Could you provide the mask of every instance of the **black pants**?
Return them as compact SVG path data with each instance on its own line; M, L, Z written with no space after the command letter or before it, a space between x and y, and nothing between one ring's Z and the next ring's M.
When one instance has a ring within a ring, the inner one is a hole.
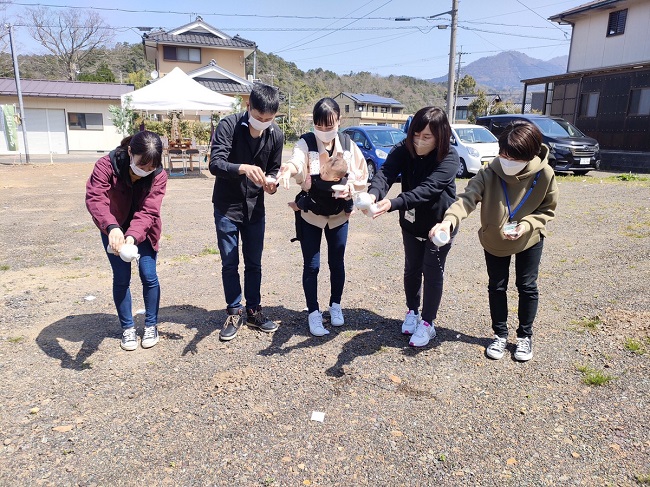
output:
M532 326L537 313L538 305L538 290L537 281L543 246L543 237L538 243L522 252L515 254L515 265L516 285L519 297L518 306L518 314L519 326L517 330L517 337L532 337ZM485 251L485 257L489 279L488 288L491 319L494 334L506 339L508 333L507 319L508 315L507 294L506 294L509 278L509 271L511 256L503 257L497 257Z
M451 247L455 234L453 234L449 243L439 248L428 239L420 239L402 230L402 235L405 255L404 276L404 285L407 308L417 313L422 302L422 319L430 323L436 319L442 296L444 271L447 255Z

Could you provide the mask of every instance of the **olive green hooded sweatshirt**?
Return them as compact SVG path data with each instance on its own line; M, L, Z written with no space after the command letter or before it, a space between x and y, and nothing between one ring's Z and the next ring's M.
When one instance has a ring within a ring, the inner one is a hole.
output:
M546 223L554 218L558 197L558 189L553 169L548 163L549 148L543 145L539 155L533 158L519 174L512 176L504 174L498 156L484 168L479 171L468 183L464 193L460 194L456 202L445 212L444 220L451 222L453 230L474 210L479 202L481 203L480 216L481 227L478 232L479 240L486 251L493 255L502 257L522 252L539 242L542 236L546 236ZM518 206L531 186L538 172L540 174L530 195L512 218L512 221L525 222L524 231L517 240L509 240L503 235L502 226L509 221L508 210L501 180L505 181L512 212Z

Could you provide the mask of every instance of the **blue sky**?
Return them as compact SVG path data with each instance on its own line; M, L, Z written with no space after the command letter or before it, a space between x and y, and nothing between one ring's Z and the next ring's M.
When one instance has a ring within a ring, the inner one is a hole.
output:
M257 43L260 50L274 53L304 70L321 67L341 74L364 71L385 75L407 75L426 79L445 75L448 69L450 34L450 18L451 0L336 0L314 2L306 0L245 0L241 2L172 1L166 0L136 2L119 0L104 3L82 0L40 2L33 0L12 2L6 9L5 16L10 23L18 23L16 17L28 4L49 6L56 11L61 9L52 6L69 6L93 8L114 28L114 41L140 42L141 38L136 26L174 28L189 22L199 15L208 23L230 35L238 34ZM580 5L584 1L524 0L459 0L457 50L463 52L461 66L479 58L510 50L518 50L532 57L544 60L568 54L571 34L570 26L559 26L546 20L550 16ZM20 54L43 53L42 49L29 36L25 28L16 26L15 33ZM410 18L406 21L396 21L395 18Z

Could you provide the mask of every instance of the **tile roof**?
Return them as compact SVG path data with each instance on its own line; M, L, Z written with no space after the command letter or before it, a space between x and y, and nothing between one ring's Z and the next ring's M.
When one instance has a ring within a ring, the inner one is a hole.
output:
M164 32L152 33L146 36L147 39L161 43L169 43L219 47L234 48L255 48L255 43L237 36L229 39L223 39L208 33L203 33L191 32L175 35Z
M229 95L236 94L249 94L251 91L251 85L241 84L229 79L223 79L201 78L192 78L202 85L216 92Z
M103 83L93 82L70 81L56 80L43 80L21 79L21 91L23 96L40 97L73 98L119 100L122 94L134 91L134 85L130 84ZM0 78L0 95L9 96L17 96L16 87L14 78Z
M403 106L400 102L392 98L384 97L377 95L373 94L355 93L343 92L343 94L352 99L358 102L363 103L368 103L382 105L392 105Z

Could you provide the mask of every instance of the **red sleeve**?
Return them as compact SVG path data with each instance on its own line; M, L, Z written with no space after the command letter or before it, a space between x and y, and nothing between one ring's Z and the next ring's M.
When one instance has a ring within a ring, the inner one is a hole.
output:
M86 206L96 225L102 232L107 233L107 228L111 225L115 225L120 226L115 217L111 212L109 192L112 188L114 176L113 170L108 154L97 161L86 185Z
M141 207L134 214L126 234L131 236L136 240L136 244L144 241L149 231L161 219L161 209L162 201L166 191L167 175L166 171L162 170L154 179L150 191L145 197Z

